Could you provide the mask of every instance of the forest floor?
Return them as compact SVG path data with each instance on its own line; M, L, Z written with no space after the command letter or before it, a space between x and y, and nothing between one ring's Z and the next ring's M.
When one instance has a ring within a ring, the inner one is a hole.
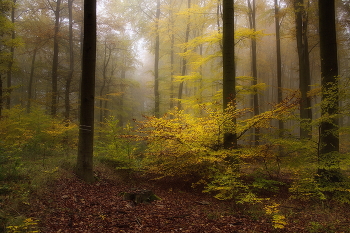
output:
M29 217L39 220L38 224L40 231L45 233L54 232L93 232L100 233L123 232L168 233L173 232L213 232L217 233L222 232L228 233L234 232L348 232L346 231L325 231L323 226L315 226L307 228L313 219L316 225L317 217L307 211L294 214L292 218L287 220L295 224L290 224L284 229L273 229L271 217L264 215L254 216L251 211L249 215L230 201L221 201L197 190L186 189L172 184L161 183L134 177L125 178L106 170L97 171L98 181L92 184L85 183L72 175L68 175L51 183L48 187L39 191L36 195L32 195L30 203ZM148 204L141 204L135 205L130 201L123 200L120 192L128 192L134 188L151 190L162 199ZM342 229L350 229L345 227Z

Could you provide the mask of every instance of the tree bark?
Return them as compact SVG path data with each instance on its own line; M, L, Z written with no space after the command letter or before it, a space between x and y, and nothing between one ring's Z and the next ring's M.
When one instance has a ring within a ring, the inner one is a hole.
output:
M300 112L301 123L300 128L300 138L310 138L312 137L310 128L306 124L310 123L312 119L311 101L307 96L308 91L310 90L311 80L310 73L310 69L308 41L308 16L305 10L304 0L295 0L294 4L296 27L296 35L297 47L299 62L299 88L301 93Z
M175 52L174 48L175 44L174 23L173 19L171 18L171 32L170 57L170 65L171 69L170 74L170 109L171 111L174 107L174 78L175 72L174 74L175 56ZM170 16L173 17L172 15Z
M53 55L52 72L52 85L51 90L52 88L51 95L51 115L56 117L57 113L58 101L58 65L59 45L59 39L60 19L60 8L61 0L57 0L56 6L56 10L54 11L55 15L54 39L54 51Z
M73 1L75 0L68 0L69 20L69 72L68 76L66 80L65 91L65 119L69 121L70 115L70 88L74 73L74 50L73 31L73 16L72 9Z
M84 0L84 35L82 69L81 92L80 121L79 135L78 152L76 168L76 173L78 177L87 182L94 182L93 167L93 158L94 114L95 88L95 77L96 55L96 0Z
M106 86L107 82L107 70L109 63L111 57L112 49L108 49L107 41L105 41L104 58L102 75L103 81L102 86L101 86L99 95L100 95L99 105L100 111L99 118L99 122L102 126L104 116L103 101L104 90ZM108 55L107 52L107 48L108 50Z
M10 109L11 105L11 101L12 83L12 75L14 59L14 56L15 48L13 44L10 48L10 58L8 66L7 75L7 89L6 104L6 108L9 109ZM14 24L15 22L15 8L16 0L13 0L13 4L11 8L11 23ZM16 34L14 28L11 32L11 38L13 41L16 37Z
M33 88L34 73L35 69L35 64L37 52L37 48L35 48L33 52L33 55L31 64L31 68L29 80L28 87L28 92L27 109L27 113L30 113L31 109L32 92Z
M282 92L282 70L281 51L281 47L280 28L280 24L279 7L278 0L274 0L275 22L276 42L276 51L277 63L276 61L277 67L277 89L278 87L277 96L277 102L280 103L282 102L282 97L283 99ZM281 137L283 136L284 124L282 120L278 120L279 130L279 136Z
M126 82L126 69L125 65L126 65L124 61L123 62L124 64L122 69L121 72L121 76L120 93L121 91L120 100L120 104L119 125L122 129L123 128L125 124L124 115L124 108L125 100Z
M252 84L257 86L257 75L258 77L257 68L257 43L255 35L251 40L251 45L252 73L253 80ZM255 33L256 31L256 15L255 0L247 0L248 4L249 11L249 15L250 29L252 29ZM259 115L259 105L257 89L255 88L254 87L253 100L253 112L255 116ZM255 145L259 145L259 135L260 131L259 128L254 128L254 141Z
M160 43L159 27L160 13L160 0L157 0L156 20L156 30L155 49L155 54L154 73L155 77L154 86L155 106L154 113L156 118L157 117L158 118L160 114L160 102L159 83L159 63Z
M339 152L339 131L338 133L339 126L337 116L339 108L338 85L338 70L337 47L336 33L335 8L335 0L329 0L327 1L319 1L319 24L320 46L321 70L322 78L321 76L322 94L321 117L324 118L320 125L320 161L323 166L335 166L337 162L335 157L329 155L335 152Z
M0 73L0 120L2 117L3 101L3 81Z
M179 85L178 98L178 102L177 106L179 110L183 108L182 107L181 101L183 97L183 93L184 81L181 81ZM190 16L189 14L188 18L185 35L185 39L184 43L186 44L187 43L189 39L190 29ZM187 58L185 57L183 57L182 62L182 67L181 76L185 76L187 71ZM190 9L191 7L191 0L189 0L187 1L188 5L187 8ZM185 47L183 52L185 55L187 51L187 47Z
M223 0L223 49L222 53L223 59L223 107L224 111L230 106L235 107L236 103L235 76L235 62L234 33L234 5L232 0ZM237 135L234 128L233 131L227 132L224 133L224 148L226 149L237 148ZM236 122L235 117L230 120L235 124Z

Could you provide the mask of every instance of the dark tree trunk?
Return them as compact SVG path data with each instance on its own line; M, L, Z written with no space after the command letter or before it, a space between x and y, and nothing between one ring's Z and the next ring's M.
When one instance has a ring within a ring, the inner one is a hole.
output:
M3 101L3 81L0 73L0 120L2 116Z
M338 94L338 71L337 48L336 32L335 11L335 0L329 0L327 1L319 1L319 24L320 46L321 68L322 77L321 81L322 89L322 98L321 113L323 120L320 125L320 161L323 166L335 166L337 162L335 157L329 155L335 152L339 152L339 133L338 131L339 127L337 118L337 114L339 109Z
M102 124L104 120L104 111L103 107L104 91L105 88L107 83L107 70L109 63L111 57L112 49L108 49L108 48L107 41L105 41L104 61L103 64L103 72L102 76L103 80L102 87L101 85L99 96L100 94L99 106L100 110L99 119L100 124ZM107 50L108 50L108 54L107 55Z
M29 80L28 87L28 92L27 109L27 113L30 113L31 107L32 94L33 86L34 74L35 68L35 64L37 52L37 51L36 47L33 52L33 55L31 64L31 68Z
M252 84L257 86L257 74L258 76L257 69L257 42L255 37L251 39L251 46L252 66L252 74L253 80ZM255 33L256 29L256 15L255 4L255 0L248 0L249 15L250 29L252 29ZM253 100L253 104L254 114L255 116L259 115L259 105L257 89L255 87L254 89ZM255 140L254 138L255 145L259 145L259 135L260 131L259 128L255 128L254 131Z
M159 117L160 113L160 102L159 83L159 63L160 43L159 28L160 12L160 0L157 0L156 20L156 30L155 49L155 54L154 73L155 77L154 86L155 106L154 113L157 118Z
M57 0L55 13L55 17L54 38L54 51L53 55L52 72L52 80L51 107L51 115L56 117L57 113L58 101L58 64L59 46L59 42L60 12L60 8L61 0Z
M223 57L223 107L225 111L230 105L235 107L236 101L235 78L235 62L234 33L234 5L232 0L223 0L223 49L222 53ZM233 148L237 148L237 136L236 132L225 132L224 137L224 148L228 149ZM236 120L234 118L230 120L235 124Z
M217 20L217 28L219 35L221 32L221 27L220 22L222 18L222 9L221 0L218 0L217 3L216 22ZM223 45L221 40L219 43L219 45L221 50L223 50Z
M12 73L13 69L14 57L15 48L16 47L12 46L10 48L10 60L8 65L7 78L7 89L6 104L6 108L9 109L10 109L11 105L11 101L12 83ZM15 22L15 8L16 0L14 0L11 9L11 21L13 25ZM11 38L13 41L16 37L16 35L15 30L12 30L11 34Z
M277 94L277 102L280 103L282 102L282 70L281 51L281 47L280 28L280 24L279 7L278 0L274 0L275 21L276 41L276 51L277 63L276 61L277 67L277 85L278 89ZM283 136L283 134L284 126L283 121L279 120L279 136Z
M76 168L76 172L77 176L87 182L94 182L93 167L93 158L94 114L95 88L95 77L96 55L96 0L84 0L84 35L82 69L81 92L80 120L79 135L78 152Z
M121 71L121 80L120 89L121 93L120 100L120 106L119 123L120 127L124 127L125 123L124 116L124 108L126 85L126 71L124 66Z
M69 72L68 76L66 80L65 91L65 118L67 121L70 117L70 88L74 73L74 51L73 32L73 20L72 15L73 17L72 9L73 1L75 0L68 0L69 20Z
M299 87L301 94L300 113L300 117L302 121L300 128L300 138L310 138L312 137L310 128L306 125L303 124L309 124L312 118L311 103L310 98L307 97L307 94L310 89L311 81L310 72L310 68L308 42L308 16L305 10L304 0L295 0L294 4L296 25L296 33L297 47L299 62Z
M184 81L181 81L179 85L178 98L178 104L177 106L179 110L182 109L182 105L181 102L183 94ZM190 16L189 14L188 18L185 35L185 39L184 43L186 44L187 43L189 39L190 29ZM182 67L181 76L185 76L187 71L187 58L185 57L183 57L182 62ZM188 5L187 8L190 9L191 7L191 0L189 0L187 1ZM187 47L185 47L183 53L185 54L187 51Z
M174 70L175 59L174 61L175 53L174 49L175 41L174 22L172 22L171 43L170 48L170 63L171 69L170 76L170 109L173 109L174 107L174 73L175 75Z

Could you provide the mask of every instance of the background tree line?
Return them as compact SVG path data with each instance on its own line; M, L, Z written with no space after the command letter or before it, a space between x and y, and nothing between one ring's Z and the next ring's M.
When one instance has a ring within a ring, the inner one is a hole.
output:
M94 72L95 82L86 86L94 88L95 143L86 141L96 157L118 168L145 171L160 177L185 177L221 199L234 198L244 202L262 201L260 195L265 190L276 192L282 187L287 187L291 195L300 198L334 199L349 202L348 180L349 78L349 24L350 2L346 0L326 1L291 0L258 1L252 0L188 0L184 1L168 0L148 1L144 0L106 1L97 3L96 68ZM13 165L15 172L19 169L12 161L21 161L23 156L36 160L36 153L46 159L47 155L72 154L77 150L78 128L82 132L89 130L83 122L77 123L91 110L80 110L80 97L87 93L82 85L84 54L84 29L83 2L78 0L60 0L18 1L2 0L1 5L0 32L0 150L3 167Z

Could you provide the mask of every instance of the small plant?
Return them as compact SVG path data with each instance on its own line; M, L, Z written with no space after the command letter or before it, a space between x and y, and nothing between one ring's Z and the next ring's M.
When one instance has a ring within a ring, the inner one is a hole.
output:
M271 216L272 220L273 227L276 229L284 229L287 224L286 220L284 215L280 213L279 207L280 205L276 203L274 203L270 205L266 205L265 208L264 208L267 215Z
M308 227L308 231L311 233L316 233L321 231L322 228L323 230L324 226L318 222L315 222L313 221L309 223Z
M7 231L10 233L35 233L39 232L38 227L38 220L36 220L32 218L28 218L24 220L23 221L23 222L18 225L9 226L7 227Z
M119 121L115 117L111 116L111 117L107 119L103 126L100 129L98 140L97 139L95 150L96 148L96 153L100 161L115 167L119 169L130 169L139 166L139 160L136 155L139 144L130 138L130 134L132 134L132 127L129 122L124 128L119 125Z

